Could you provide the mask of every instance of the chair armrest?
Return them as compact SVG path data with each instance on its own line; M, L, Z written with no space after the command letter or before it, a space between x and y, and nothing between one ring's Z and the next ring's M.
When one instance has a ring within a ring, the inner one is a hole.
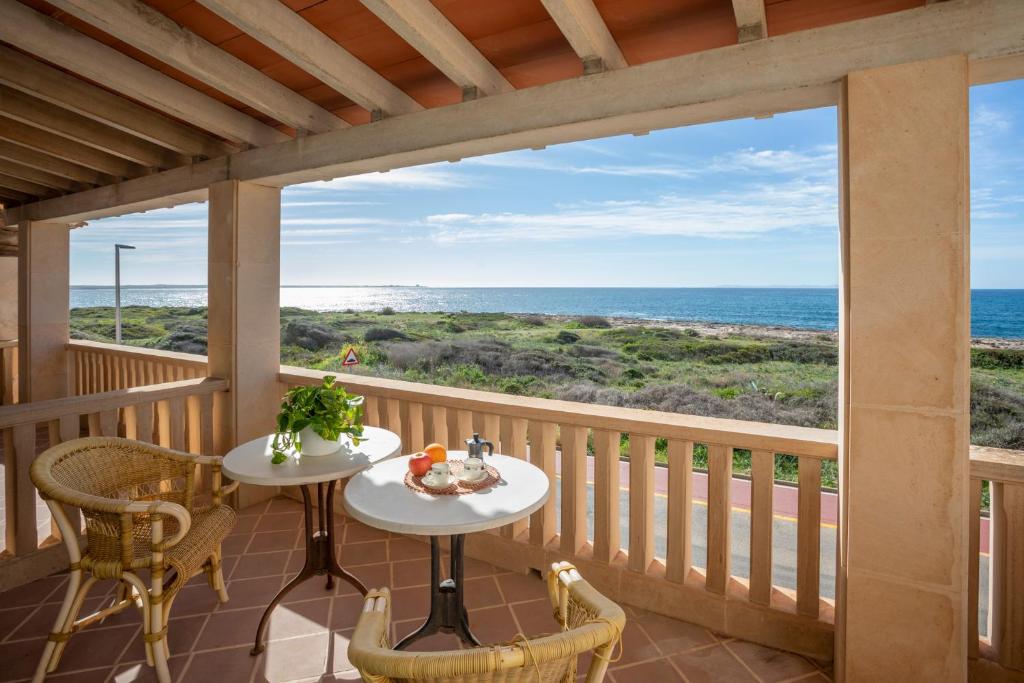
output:
M547 577L548 591L555 619L562 627L566 627L567 621L569 586L578 581L582 581L582 578L575 566L568 562L559 562L552 564Z
M173 517L178 522L178 530L172 537L165 539L153 539L165 549L179 543L191 527L191 514L180 504L168 501L135 501L128 499L119 499L100 497L59 486L50 488L45 492L46 496L63 503L72 505L83 510L103 513L124 515L147 514L156 514Z
M139 513L156 514L173 517L178 522L178 530L174 535L166 539L162 537L162 524L160 528L160 537L158 537L155 524L152 531L153 535L152 541L154 545L159 547L162 551L175 545L187 534L191 525L191 514L182 505L167 501L136 501L131 503L125 512L132 513Z
M349 645L348 654L351 662L362 672L364 668L371 671L376 669L381 657L391 652L389 639L390 623L390 591L386 588L369 590Z

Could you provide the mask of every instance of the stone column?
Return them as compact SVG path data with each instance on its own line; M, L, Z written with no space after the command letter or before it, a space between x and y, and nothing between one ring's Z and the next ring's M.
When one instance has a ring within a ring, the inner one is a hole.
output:
M0 341L16 339L18 334L18 258L9 256L0 256ZM16 402L18 391L17 348L0 348L0 405L9 405Z
M24 222L19 223L18 248L18 300L19 402L38 401L67 396L68 382L66 346L69 338L69 225L62 223Z
M0 291L2 295L0 299L0 340L16 339L18 332L18 259L11 257L0 257Z
M217 401L215 417L216 452L223 453L235 445L272 432L280 398L278 376L280 365L280 189L232 180L214 184L209 188L208 267L208 350L210 375L229 379L231 384L227 399ZM244 507L275 494L272 488L242 486L238 503Z
M840 443L840 499L839 608L837 616L837 674L844 681L965 681L967 657L969 378L968 64L965 57L957 56L851 73L845 81L839 113L841 170Z

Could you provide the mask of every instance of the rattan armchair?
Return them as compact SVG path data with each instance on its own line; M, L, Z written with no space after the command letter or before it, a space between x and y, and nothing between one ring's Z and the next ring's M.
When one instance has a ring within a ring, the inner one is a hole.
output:
M523 637L507 644L438 652L407 652L392 650L389 645L390 613L390 594L387 588L369 591L348 649L348 657L365 681L376 683L395 681L443 681L447 683L482 683L496 681L507 683L573 683L576 679L577 656L588 651L594 652L586 678L587 683L603 681L613 651L620 642L626 616L621 608L598 592L568 563L553 564L549 573L548 584L555 616L562 629L560 633L529 639Z
M57 667L66 642L75 631L134 605L141 609L146 655L161 683L170 682L166 633L171 604L184 583L203 571L222 603L228 600L221 568L221 541L234 526L236 515L222 500L236 485L221 487L221 457L193 455L122 438L81 438L48 449L31 463L30 477L50 509L69 554L70 572L66 595L36 671L33 682L37 683ZM77 618L86 594L98 580L119 580L117 596L110 606L81 619ZM201 506L196 499L196 477L199 464L212 467L210 500ZM79 548L79 530L65 511L65 506L80 509L85 521L86 549Z

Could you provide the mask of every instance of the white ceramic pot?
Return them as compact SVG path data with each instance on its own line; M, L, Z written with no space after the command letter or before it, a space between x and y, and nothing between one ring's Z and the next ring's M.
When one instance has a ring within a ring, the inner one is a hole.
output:
M302 448L301 453L304 456L321 456L333 454L340 449L340 442L325 440L310 427L306 427L299 432L299 436Z

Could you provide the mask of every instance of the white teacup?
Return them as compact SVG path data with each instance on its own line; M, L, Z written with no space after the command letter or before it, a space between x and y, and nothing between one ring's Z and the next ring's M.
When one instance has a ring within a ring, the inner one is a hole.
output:
M463 478L467 480L475 480L481 478L485 473L483 459L472 457L465 460L463 472Z
M450 471L449 465L445 462L437 462L432 465L430 470L424 478L428 485L436 486L440 486L448 483Z

